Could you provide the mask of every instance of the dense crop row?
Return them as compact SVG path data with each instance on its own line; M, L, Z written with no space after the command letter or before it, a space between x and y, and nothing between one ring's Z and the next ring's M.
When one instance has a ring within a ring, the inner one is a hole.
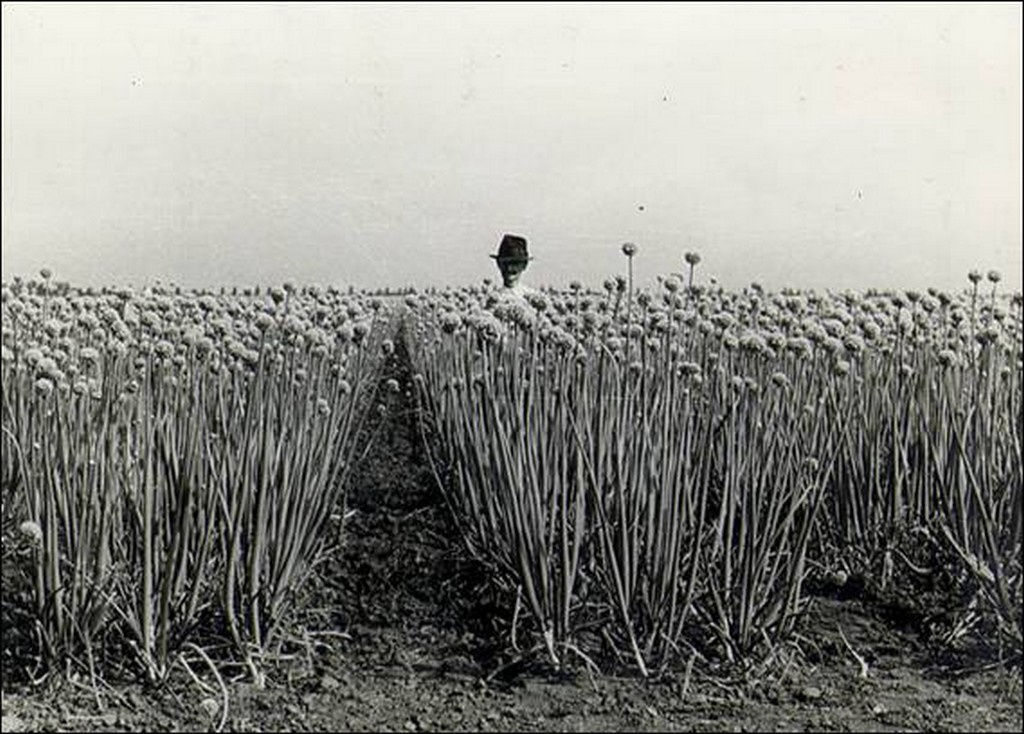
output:
M806 606L804 584L822 568L874 576L884 588L927 546L957 560L956 582L969 589L987 627L1019 655L1022 624L1022 301L998 294L998 274L973 274L964 293L769 293L756 284L738 293L693 284L699 257L689 253L687 276L669 276L652 292L634 293L631 280L617 278L595 294L579 286L517 298L487 286L407 296L402 307L422 436L463 540L508 598L511 644L544 651L556 665L610 651L645 674L697 655L744 659L791 636ZM344 488L380 378L381 353L389 353L396 309L372 299L316 289L273 288L264 295L183 294L162 289L82 291L54 285L46 272L42 281L4 285L2 303L2 487L5 569L26 569L38 649L51 669L127 651L149 678L162 679L184 649L220 636L258 678L260 658L283 637L299 588L345 513Z
M154 680L164 676L182 648L197 639L196 628L219 630L258 676L258 657L276 641L296 593L344 506L343 488L357 448L356 437L376 387L379 353L388 322L380 303L318 290L273 289L265 298L178 294L163 290L82 292L54 286L45 273L42 282L16 283L3 288L3 517L5 530L19 525L22 543L4 547L4 564L18 565L18 552L30 557L37 639L46 663L58 666L117 651L124 640L141 668Z
M492 567L513 608L512 644L521 629L530 629L555 663L572 654L586 657L599 641L646 672L688 649L736 659L790 634L804 606L803 584L813 566L840 563L889 582L894 562L912 555L909 537L940 547L961 560L961 579L977 588L983 612L1018 654L1021 646L1022 433L1021 297L997 298L997 272L983 294L976 272L966 293L769 293L755 285L739 294L691 285L698 256L688 253L689 283L671 275L656 292L635 295L625 278L607 282L604 293L587 293L580 287L517 299L484 286L406 299L422 428L469 550Z

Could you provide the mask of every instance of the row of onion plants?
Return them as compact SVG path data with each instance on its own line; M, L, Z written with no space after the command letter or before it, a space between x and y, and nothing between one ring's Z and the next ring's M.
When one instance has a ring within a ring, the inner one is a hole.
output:
M540 644L558 664L568 651L588 655L583 642L592 630L646 673L687 646L714 645L731 660L788 635L800 615L809 562L825 563L836 550L882 561L882 585L909 534L920 533L954 552L977 585L1005 640L1020 650L1021 571L1021 297L996 300L995 289L982 299L976 289L961 294L765 292L757 283L740 293L692 285L693 255L689 283L670 275L657 292L634 295L625 278L607 282L604 293L586 293L578 286L517 301L485 286L407 299L421 426L468 548L493 567L496 583L508 589L516 620L529 616Z
M3 287L3 429L5 438L4 521L18 522L31 569L35 624L43 659L50 668L95 665L95 657L130 653L149 679L163 679L185 647L223 637L258 679L260 656L272 650L286 626L299 589L329 537L330 518L343 513L345 484L376 386L381 336L388 328L381 304L317 289L273 288L265 298L174 293L158 288L139 294L127 289L59 292L45 279Z
M683 645L717 647L730 659L747 655L765 639L777 640L790 630L801 609L806 550L839 439L823 401L831 384L810 373L772 371L757 348L732 351L722 346L729 323L702 330L683 306L651 313L645 304L631 320L631 305L615 287L591 310L579 305L591 297L534 298L531 312L519 306L505 307L486 292L452 294L448 299L409 299L419 332L409 344L417 370L424 434L435 452L439 473L449 475L449 496L471 550L494 566L497 580L522 598L553 661L560 664L565 651L589 655L582 645L585 630L598 630L601 638L645 673L668 662Z

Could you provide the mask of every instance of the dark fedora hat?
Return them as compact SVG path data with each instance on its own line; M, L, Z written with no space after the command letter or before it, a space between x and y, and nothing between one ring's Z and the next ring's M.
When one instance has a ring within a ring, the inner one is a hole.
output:
M505 234L503 237L499 247L498 253L490 255L490 257L499 261L524 262L534 259L528 255L527 244L527 240L523 237L511 234Z

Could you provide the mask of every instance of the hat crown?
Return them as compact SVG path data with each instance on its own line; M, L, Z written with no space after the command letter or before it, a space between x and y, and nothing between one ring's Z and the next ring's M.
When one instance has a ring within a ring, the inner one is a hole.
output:
M527 244L527 240L523 237L511 234L505 234L501 241L496 259L501 260L517 260L524 261L530 259L528 253Z

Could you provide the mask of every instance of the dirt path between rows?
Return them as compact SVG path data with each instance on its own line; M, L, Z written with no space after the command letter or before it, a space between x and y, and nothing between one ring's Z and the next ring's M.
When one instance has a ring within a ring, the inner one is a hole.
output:
M954 667L941 661L913 623L897 619L871 600L816 596L798 654L756 679L718 678L696 671L688 680L681 674L648 683L628 676L554 675L538 665L510 665L503 640L508 627L479 567L465 556L423 453L411 401L408 358L400 341L381 378L398 380L399 393L380 392L388 410L370 450L353 476L343 543L321 569L306 627L305 646L297 645L293 657L270 665L267 687L259 689L242 679L230 684L225 731L545 731L697 730L701 731L1020 731L1023 692L1019 672L996 668L972 672L970 659L959 659ZM111 683L98 699L84 682L32 687L10 685L4 673L3 731L209 731L219 726L224 709L181 674L156 691L134 683ZM850 649L865 659L867 677Z

